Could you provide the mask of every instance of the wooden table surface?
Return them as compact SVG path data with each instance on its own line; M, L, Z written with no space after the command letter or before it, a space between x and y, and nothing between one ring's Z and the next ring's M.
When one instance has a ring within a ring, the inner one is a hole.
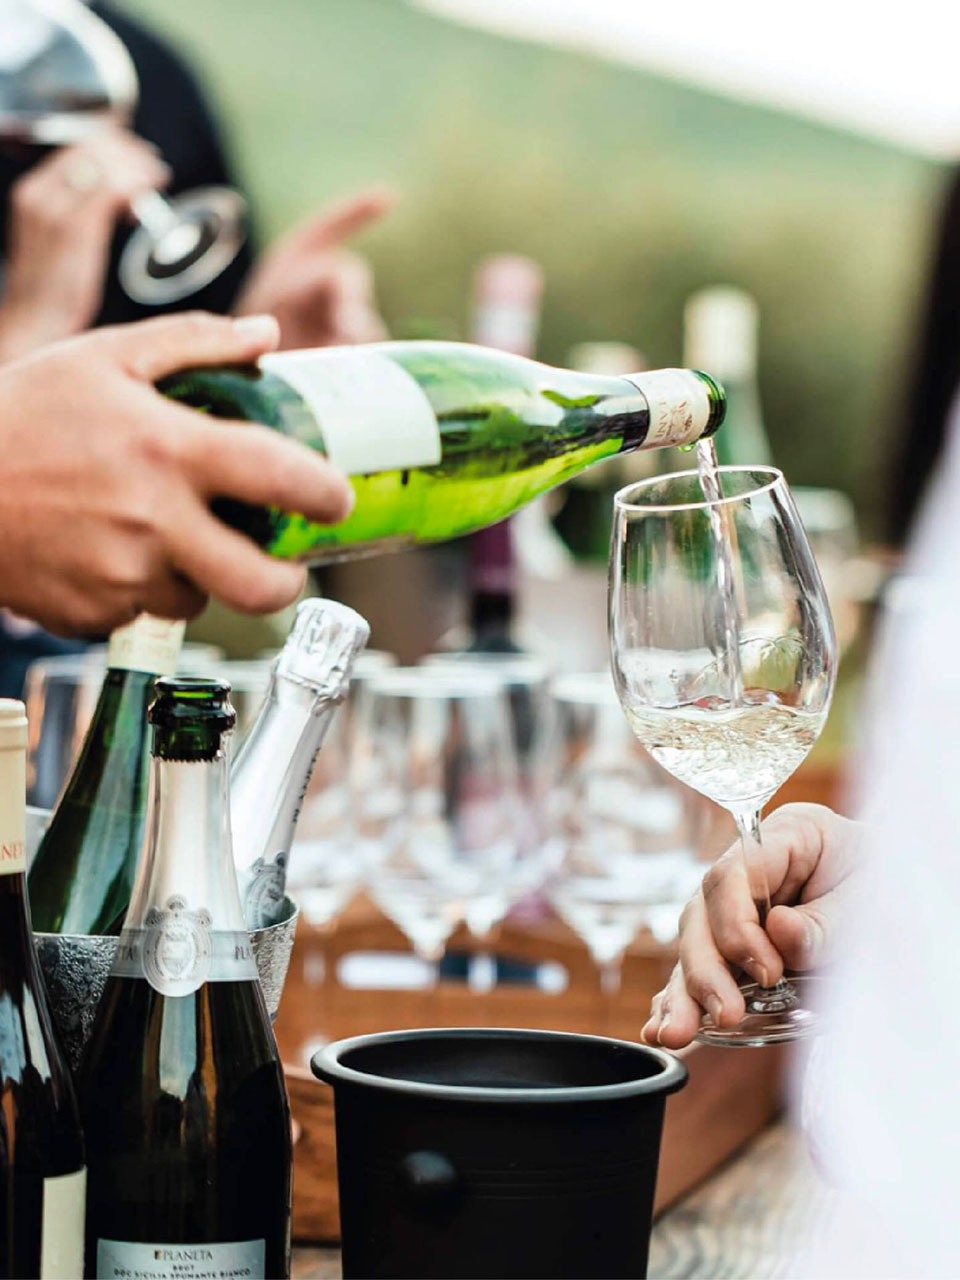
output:
M784 1121L771 1126L689 1196L661 1216L653 1228L649 1270L650 1280L718 1280L747 1277L751 1280L772 1280L783 1275L802 1244L809 1216L825 1211L830 1193L816 1175L801 1136ZM292 1276L297 1280L339 1280L341 1274L338 1249L294 1247Z

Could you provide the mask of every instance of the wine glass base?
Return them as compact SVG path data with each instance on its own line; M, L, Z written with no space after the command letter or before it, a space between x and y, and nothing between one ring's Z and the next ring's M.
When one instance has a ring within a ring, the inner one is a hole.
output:
M220 275L236 257L246 240L246 202L240 194L227 187L203 187L169 198L167 202L182 221L159 240L155 240L143 225L133 231L122 252L119 267L120 283L128 297L142 305L155 306L173 303L198 292Z
M790 994L784 999L771 998L770 992L753 981L740 985L747 1007L746 1016L734 1027L717 1027L707 1015L696 1038L699 1043L738 1048L751 1048L803 1039L820 1031L821 1015L813 1010L818 1003L822 980L810 975L793 975L788 980Z

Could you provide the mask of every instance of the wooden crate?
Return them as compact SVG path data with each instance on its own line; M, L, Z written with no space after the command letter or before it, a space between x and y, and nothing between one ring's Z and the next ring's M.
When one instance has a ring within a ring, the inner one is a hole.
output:
M336 1241L339 1235L332 1091L309 1074L308 1057L323 1042L371 1032L425 1026L509 1026L573 1031L636 1039L648 1013L651 997L661 988L675 961L674 951L642 936L626 955L621 992L613 998L602 991L597 971L580 940L560 921L549 916L531 923L503 925L492 944L497 953L528 961L561 963L568 975L567 988L558 993L504 984L480 994L459 983L441 982L433 991L348 989L337 978L339 959L355 951L406 952L409 948L402 934L361 896L330 931L319 931L301 921L276 1030L284 1062L295 1124L294 1238L304 1241ZM656 1203L658 1211L683 1196L768 1123L781 1107L782 1084L790 1053L785 1046L743 1051L696 1044L682 1054L691 1074L688 1086L668 1101ZM810 764L778 795L778 803L803 798L837 806L842 783L834 771ZM464 933L453 937L451 945L475 946ZM715 848L726 840L722 825L717 828Z

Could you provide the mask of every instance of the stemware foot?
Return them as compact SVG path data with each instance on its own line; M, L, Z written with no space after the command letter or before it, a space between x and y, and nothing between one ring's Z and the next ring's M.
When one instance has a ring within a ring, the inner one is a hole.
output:
M770 988L764 988L753 981L740 986L748 1010L740 1023L732 1027L717 1027L707 1015L696 1038L699 1043L749 1048L803 1039L819 1032L821 1019L814 1009L818 1001L819 979L809 975L797 975Z

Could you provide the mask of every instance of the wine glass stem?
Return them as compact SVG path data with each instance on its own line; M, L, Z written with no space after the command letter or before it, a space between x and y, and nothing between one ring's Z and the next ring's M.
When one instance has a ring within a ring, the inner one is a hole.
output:
M734 814L741 841L741 847L751 894L757 911L760 926L765 929L771 906L768 880L764 861L761 834L761 810L757 809L747 813ZM782 978L770 988L757 988L748 1003L748 1012L767 1012L780 1011L796 1003L794 988L786 979Z

